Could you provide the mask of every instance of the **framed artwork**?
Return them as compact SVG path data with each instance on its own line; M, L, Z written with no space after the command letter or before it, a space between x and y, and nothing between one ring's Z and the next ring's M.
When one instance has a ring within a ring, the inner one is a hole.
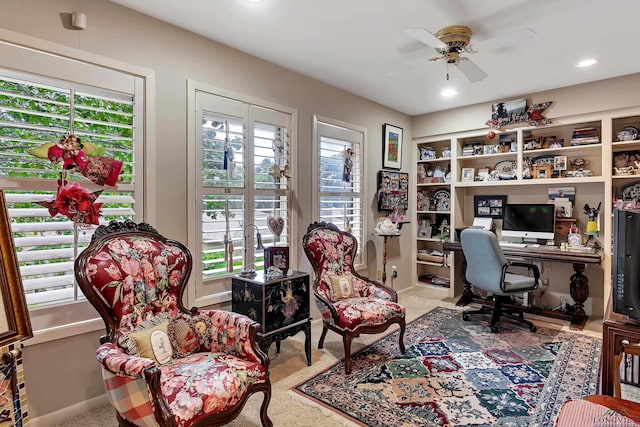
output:
M273 266L278 268L286 275L289 268L289 247L285 246L272 246L264 249L264 264L265 272L269 267Z
M559 171L566 171L567 169L567 156L555 156L553 159L553 169Z
M550 164L543 164L541 165L533 165L532 168L532 175L534 179L552 178L552 165Z
M498 195L496 196L474 196L474 216L477 217L503 218L504 208L506 204L507 196L503 195Z
M408 191L409 187L408 182L409 177L407 173L388 171L382 170L378 172L378 211L392 211L398 208L408 210Z
M474 181L474 175L475 169L473 168L462 168L462 170L461 181L465 182L469 182Z
M403 135L403 128L384 123L383 128L383 168L397 169L401 169Z
M0 345L32 337L33 335L17 259L4 192L0 191L0 302L2 306L0 313Z

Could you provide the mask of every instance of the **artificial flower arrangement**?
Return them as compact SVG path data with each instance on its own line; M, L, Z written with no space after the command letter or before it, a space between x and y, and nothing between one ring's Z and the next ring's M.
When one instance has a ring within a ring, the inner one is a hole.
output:
M115 186L122 170L122 162L118 160L103 155L105 150L91 143L83 144L76 135L67 132L56 143L47 143L28 151L34 156L45 159L62 168L61 178L58 182L58 188L55 198L50 201L36 202L40 205L47 207L52 217L61 214L72 220L75 228L79 225L98 225L102 203L94 203L103 190L91 192L82 187L78 182L68 183L66 179L66 172L79 172L86 178L100 186L106 185Z

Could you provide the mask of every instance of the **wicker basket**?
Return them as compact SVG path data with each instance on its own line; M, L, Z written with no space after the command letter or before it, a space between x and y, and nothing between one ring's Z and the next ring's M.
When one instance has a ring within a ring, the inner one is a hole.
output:
M440 255L433 255L425 253L417 253L417 257L419 261L433 262L436 263L443 263L444 261L444 257Z

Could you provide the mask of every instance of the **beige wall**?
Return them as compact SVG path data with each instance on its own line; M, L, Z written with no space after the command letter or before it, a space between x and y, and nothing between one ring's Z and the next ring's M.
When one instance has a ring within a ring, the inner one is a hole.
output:
M549 119L593 113L598 113L640 105L640 73L631 75L547 91L510 97L509 99L527 98L527 105L549 101L554 103L542 114ZM490 117L491 106L492 102L487 102L466 107L442 111L413 117L412 125L414 138L460 132L466 130L488 129L485 123Z
M155 152L157 176L155 185L157 190L156 227L169 237L187 242L187 225L184 220L187 214L187 133L186 122L187 78L213 86L298 109L298 171L311 171L311 160L312 116L316 114L360 126L368 129L368 139L365 143L367 176L365 201L369 231L376 223L375 199L376 173L381 167L381 144L382 124L387 122L404 128L406 144L411 142L411 122L409 117L346 92L221 45L103 0L0 0L0 28L21 33L153 70L156 78L156 141L148 141L148 148ZM94 355L98 342L97 332L76 337L26 347L24 352L25 374L29 398L29 414L32 419L100 395L102 388L99 370ZM402 237L389 246L388 262L399 266L398 288L408 286L413 264L406 248L410 248L412 229L408 227ZM298 242L312 220L312 174L302 173L296 177L298 190L297 197L300 208ZM80 10L88 17L87 29L82 32L63 28L61 15ZM370 274L381 261L381 242L367 231L366 236L370 262ZM298 269L311 271L306 258L298 246ZM410 148L403 151L403 171L411 171Z

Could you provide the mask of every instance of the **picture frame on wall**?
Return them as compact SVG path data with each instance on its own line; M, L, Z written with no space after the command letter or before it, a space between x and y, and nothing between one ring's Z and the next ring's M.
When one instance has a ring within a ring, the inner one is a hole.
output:
M402 209L406 211L408 208L408 197L409 187L408 183L409 177L408 173L380 170L378 173L378 211L392 211L395 209Z
M403 129L399 127L386 123L383 126L383 168L396 169L401 169L401 168L403 137Z
M278 268L286 275L289 269L289 247L285 246L272 246L264 249L264 266L265 272L269 267L273 266Z
M504 206L506 205L507 195L476 196L474 198L474 217L486 217L502 219L504 214Z

